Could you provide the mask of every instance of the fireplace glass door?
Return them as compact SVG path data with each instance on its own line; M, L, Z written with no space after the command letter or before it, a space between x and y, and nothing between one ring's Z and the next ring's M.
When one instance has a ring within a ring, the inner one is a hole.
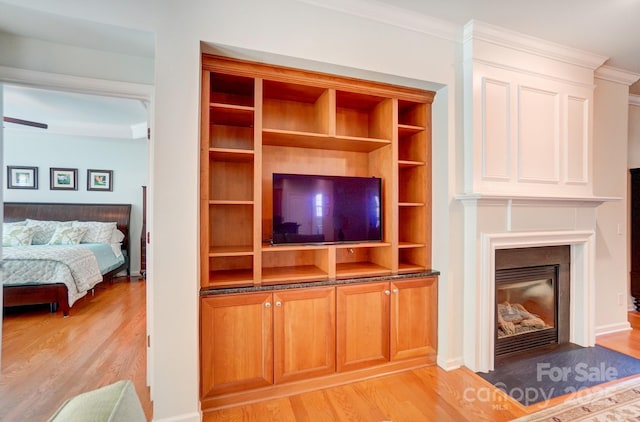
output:
M496 270L496 356L551 344L557 343L557 266L553 265L522 268Z

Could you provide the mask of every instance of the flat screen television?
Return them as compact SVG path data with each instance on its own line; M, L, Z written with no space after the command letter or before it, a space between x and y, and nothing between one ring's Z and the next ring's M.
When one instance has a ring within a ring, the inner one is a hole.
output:
M382 241L383 216L381 199L382 179L373 177L358 177L291 174L273 173L273 244L303 244Z

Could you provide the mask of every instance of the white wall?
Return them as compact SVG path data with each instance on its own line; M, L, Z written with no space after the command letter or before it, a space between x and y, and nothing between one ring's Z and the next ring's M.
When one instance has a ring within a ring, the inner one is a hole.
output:
M145 139L129 140L72 136L14 129L4 129L3 174L6 174L6 165L33 166L38 167L38 189L7 189L7 183L3 183L3 196L5 202L46 202L69 203L132 203L131 224L131 266L132 274L140 274L140 242L142 222L142 186L147 184L147 148ZM49 169L53 167L78 169L78 190L72 191L50 190ZM113 170L113 191L87 191L87 169Z
M628 85L597 78L594 99L594 128L593 147L594 195L618 197L622 200L605 203L597 208L595 281L596 287L596 326L597 334L620 330L628 329L629 325L626 317L628 289L627 238L627 182L628 178L627 161L628 119Z

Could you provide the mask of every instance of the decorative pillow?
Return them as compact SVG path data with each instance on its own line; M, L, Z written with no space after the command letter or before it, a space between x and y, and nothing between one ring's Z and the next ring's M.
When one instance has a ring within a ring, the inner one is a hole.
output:
M30 227L23 225L3 224L3 246L28 246L32 244L32 240L36 231L33 227Z
M51 238L59 226L64 227L71 227L73 222L71 221L67 221L63 222L59 221L54 221L38 220L26 219L26 227L33 227L37 229L33 237L32 244L43 245L48 244Z
M116 228L113 232L112 235L110 242L112 244L120 243L124 240L125 236L123 232Z
M55 231L48 244L53 245L74 245L79 244L81 240L85 234L87 230L86 228L75 227L71 227L59 226Z
M117 222L96 222L92 221L88 222L75 221L72 226L75 227L85 228L86 232L80 243L102 243L107 244L111 243L111 240L113 233L117 228Z

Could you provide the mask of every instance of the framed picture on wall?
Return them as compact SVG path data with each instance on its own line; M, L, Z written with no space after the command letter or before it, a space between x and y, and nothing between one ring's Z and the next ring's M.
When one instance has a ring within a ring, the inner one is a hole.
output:
M78 190L77 181L78 170L69 168L50 168L50 190Z
M7 189L38 189L38 167L16 166L7 166Z
M113 170L102 170L89 169L87 172L87 191L113 191Z

